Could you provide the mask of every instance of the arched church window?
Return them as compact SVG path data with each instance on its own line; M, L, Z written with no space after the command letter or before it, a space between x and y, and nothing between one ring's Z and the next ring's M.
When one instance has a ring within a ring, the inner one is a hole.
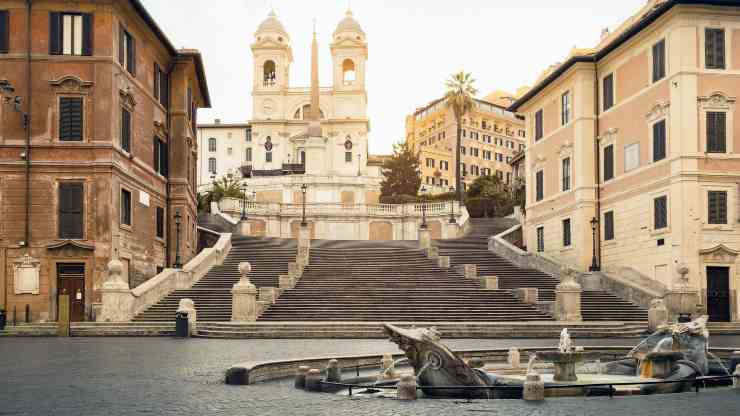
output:
M345 85L351 85L356 79L356 71L354 62L350 59L345 59L342 64L343 76L343 81Z
M264 86L271 86L275 85L276 79L276 67L275 62L271 60L267 60L263 66Z

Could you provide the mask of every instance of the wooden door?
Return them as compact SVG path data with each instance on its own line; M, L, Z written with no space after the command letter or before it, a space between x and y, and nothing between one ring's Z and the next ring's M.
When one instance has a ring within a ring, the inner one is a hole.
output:
M707 267L707 309L710 321L717 322L730 322L729 270L729 267Z
M69 295L70 299L70 320L73 322L85 321L85 268L84 264L57 264L58 288L58 295Z

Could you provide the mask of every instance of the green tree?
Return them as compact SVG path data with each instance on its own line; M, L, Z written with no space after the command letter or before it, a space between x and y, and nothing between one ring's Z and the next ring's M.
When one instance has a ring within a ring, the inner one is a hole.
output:
M501 180L498 176L479 176L471 185L468 190L466 204L468 208L470 215L474 217L485 217L491 214L500 216L508 213L512 208L514 202L512 197L513 195L508 188Z
M500 180L498 176L491 175L489 176L479 176L471 185L467 193L468 198L469 197L495 198L501 194L506 193L506 185Z
M198 194L198 209L202 212L210 209L210 202L219 202L225 197L242 199L242 192L240 188L240 184L238 180L224 176L221 179L214 181L209 190Z
M447 107L451 108L455 117L457 129L455 152L455 186L457 199L462 203L463 201L463 196L461 180L461 164L459 160L461 144L462 118L474 108L474 96L478 93L473 85L475 81L470 74L463 71L459 71L451 76L444 84L447 89L444 97Z
M383 197L403 195L417 195L418 190L421 183L418 155L408 143L404 142L400 142L393 145L394 151L392 157L386 160L383 165L383 172L384 178L381 184L381 194Z

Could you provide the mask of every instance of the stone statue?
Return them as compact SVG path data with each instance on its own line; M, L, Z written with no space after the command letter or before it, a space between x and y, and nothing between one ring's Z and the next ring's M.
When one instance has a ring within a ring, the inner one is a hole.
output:
M560 335L559 348L560 353L571 353L573 350L573 346L572 341L567 328L563 328Z
M534 367L534 363L537 358L537 354L535 353L530 353L529 355L529 359L527 369L527 374L537 374L537 372Z
M421 386L487 386L493 384L483 371L473 369L444 345L439 342L440 336L439 332L433 329L417 328L405 329L389 324L383 324L384 330L392 342L396 343L405 354L414 371ZM432 397L466 397L468 393L477 398L485 398L492 397L493 393L487 390L470 391L453 389L435 390L422 389L425 394Z
M520 354L517 348L515 347L510 347L508 353L508 362L511 367L517 370L520 366Z

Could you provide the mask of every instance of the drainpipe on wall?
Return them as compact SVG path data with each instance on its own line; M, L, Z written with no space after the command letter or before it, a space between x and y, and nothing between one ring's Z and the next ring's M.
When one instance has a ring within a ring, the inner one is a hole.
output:
M601 212L600 189L600 147L599 132L600 126L599 119L600 115L599 94L600 89L598 65L596 56L594 56L595 82L595 136L594 140L595 152L595 182L596 186L595 199L595 217L597 220L597 227L595 231L595 237L597 264L599 271L602 265L601 258Z
M26 112L23 116L23 120L25 132L25 202L25 217L24 240L27 253L30 246L30 197L31 185L30 171L31 149L30 145L31 135L31 130L32 92L31 84L32 80L31 57L32 52L31 50L32 44L31 37L32 31L31 25L32 17L31 19L32 0L26 0L27 21L26 40L26 60L27 96Z

